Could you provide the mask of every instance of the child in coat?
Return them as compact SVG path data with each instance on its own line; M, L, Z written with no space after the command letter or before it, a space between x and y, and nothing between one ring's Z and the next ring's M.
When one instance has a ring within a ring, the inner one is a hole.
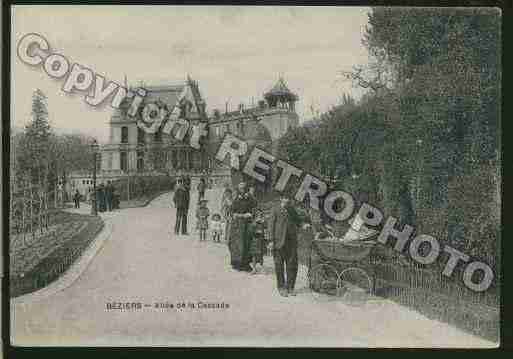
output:
M263 260L264 252L266 247L265 238L265 221L263 213L259 211L256 214L254 219L249 227L249 231L251 240L250 247L250 254L252 258L252 272L249 274L256 274L262 271L263 264Z
M197 222L197 226L199 231L200 237L200 241L202 241L206 240L206 232L208 228L208 218L210 214L209 210L206 205L208 201L204 199L203 199L201 200L200 201L199 206L196 212Z
M217 213L216 213L212 215L211 225L212 229L213 241L216 242L220 243L221 241L220 239L222 234L223 224L221 220L221 215Z

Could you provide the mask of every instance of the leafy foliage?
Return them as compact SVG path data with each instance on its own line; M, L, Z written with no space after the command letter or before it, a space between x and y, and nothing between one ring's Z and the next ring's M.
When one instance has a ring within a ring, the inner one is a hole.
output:
M370 200L384 210L385 214L398 217L401 221L415 226L419 232L430 233L453 245L464 249L479 248L473 255L495 264L497 258L500 206L499 134L500 116L500 13L496 9L400 8L376 7L369 13L369 25L363 40L372 58L369 66L342 72L343 77L370 91L357 103L345 100L318 120L317 125L292 130L280 142L281 153L284 158L327 179L336 179L346 190Z
M68 174L76 170L90 170L92 165L92 156L91 147L92 137L80 134L68 134L58 135L53 132L49 124L47 98L41 90L37 89L33 92L32 109L32 120L26 127L24 133L18 135L13 143L16 147L15 174L16 180L43 186L51 189L60 181L65 182Z

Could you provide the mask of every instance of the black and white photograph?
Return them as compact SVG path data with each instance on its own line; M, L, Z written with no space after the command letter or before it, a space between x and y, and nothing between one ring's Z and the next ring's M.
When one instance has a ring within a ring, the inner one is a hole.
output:
M17 347L163 347L496 348L500 346L501 260L501 142L502 10L494 7L109 5L26 5L10 5L10 80L9 137L8 170L7 261L10 345Z

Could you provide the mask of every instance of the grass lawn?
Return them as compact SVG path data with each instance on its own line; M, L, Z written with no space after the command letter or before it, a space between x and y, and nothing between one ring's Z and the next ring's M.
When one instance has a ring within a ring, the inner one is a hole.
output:
M50 226L46 231L35 236L26 235L24 240L21 235L14 235L10 237L10 294L12 298L35 291L47 285L56 279L63 273L77 260L103 227L104 223L99 216L76 214L59 211L52 217Z

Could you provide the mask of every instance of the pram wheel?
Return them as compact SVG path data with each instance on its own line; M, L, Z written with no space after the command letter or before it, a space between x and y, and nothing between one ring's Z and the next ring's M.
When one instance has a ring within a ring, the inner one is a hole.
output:
M312 268L308 275L309 288L311 292L314 297L319 298L323 295L337 296L339 292L340 285L339 276L336 268L328 264L319 264Z
M360 268L354 267L348 267L340 273L340 286L341 294L343 297L345 303L356 305L363 305L370 297L373 294L372 281L366 271Z

